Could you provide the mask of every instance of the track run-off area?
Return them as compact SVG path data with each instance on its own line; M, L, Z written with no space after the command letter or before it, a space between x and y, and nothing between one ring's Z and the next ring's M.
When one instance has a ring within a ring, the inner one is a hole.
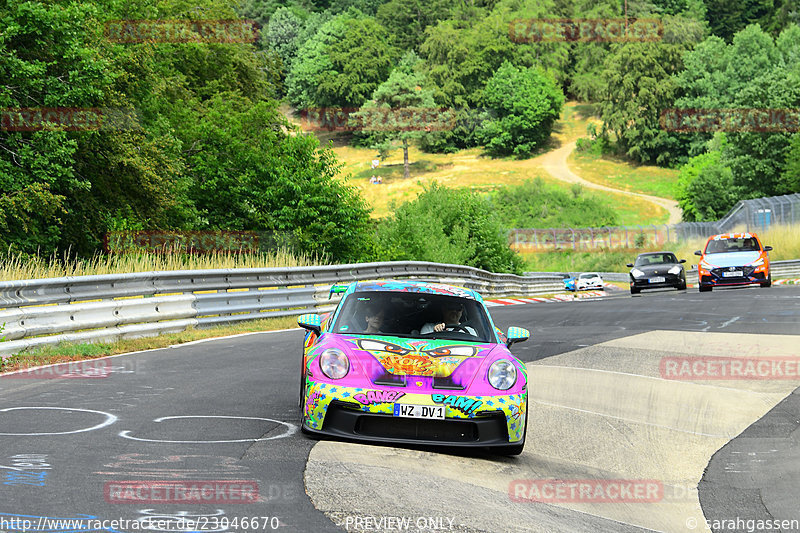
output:
M800 531L800 400L797 361L800 356L800 286L761 288L645 292L633 297L617 290L604 297L561 302L495 306L489 309L498 327L519 326L530 329L533 338L511 349L528 367L530 391L527 443L522 456L504 457L476 451L380 446L308 439L299 432L298 392L303 331L296 329L214 339L92 361L71 374L47 368L0 376L0 531L309 531L458 531L462 532L735 531ZM736 377L718 373L738 369Z

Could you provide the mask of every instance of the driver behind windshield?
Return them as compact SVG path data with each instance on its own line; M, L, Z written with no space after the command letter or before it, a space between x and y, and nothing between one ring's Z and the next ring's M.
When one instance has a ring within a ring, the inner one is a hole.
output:
M363 333L372 334L384 333L381 329L384 323L385 317L385 309L381 304L375 303L371 303L366 306L364 318L366 325L366 329L364 329Z
M451 331L462 331L474 336L478 336L476 330L469 326L464 326L460 325L462 316L464 312L464 308L463 304L455 302L446 302L441 305L440 311L441 321L436 323L426 323L420 330L420 335L429 334L434 332Z

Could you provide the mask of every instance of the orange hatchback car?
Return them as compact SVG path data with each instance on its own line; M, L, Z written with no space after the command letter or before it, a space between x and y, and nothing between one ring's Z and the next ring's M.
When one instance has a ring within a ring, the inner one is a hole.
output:
M772 282L770 271L770 265L768 253L773 247L762 245L755 233L727 233L712 236L708 239L704 251L696 250L695 255L701 256L698 266L699 288L700 292L710 291L716 286L730 286L754 284L758 283L762 287L770 287Z

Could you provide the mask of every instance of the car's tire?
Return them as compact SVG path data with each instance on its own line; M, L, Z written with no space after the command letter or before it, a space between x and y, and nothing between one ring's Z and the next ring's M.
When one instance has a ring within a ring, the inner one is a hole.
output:
M680 284L678 285L677 290L682 291L686 290L687 289L687 285L685 280L682 280Z
M767 280L767 281L760 283L760 287L764 288L768 288L771 287L772 283L771 272Z
M630 288L630 292L633 296L633 294L639 294L641 291L641 289L632 287Z
M699 292L711 292L713 288L712 286L708 285L699 285Z

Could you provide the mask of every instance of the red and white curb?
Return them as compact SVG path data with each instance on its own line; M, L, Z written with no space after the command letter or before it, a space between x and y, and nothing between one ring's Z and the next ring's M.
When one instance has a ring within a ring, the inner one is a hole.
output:
M792 284L800 284L800 279L781 279L773 281L773 283L777 285Z
M483 300L487 307L528 304L533 303L547 303L560 302L596 298L606 296L605 291L588 291L575 294L561 294L548 297L528 298L511 298Z

